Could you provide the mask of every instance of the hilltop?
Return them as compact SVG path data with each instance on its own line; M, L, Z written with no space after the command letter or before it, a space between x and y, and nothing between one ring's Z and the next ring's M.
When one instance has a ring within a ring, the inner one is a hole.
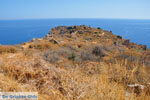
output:
M150 74L149 76L150 68L150 50L144 45L140 45L133 43L128 39L124 39L122 36L118 36L114 35L112 31L107 31L100 28L93 28L89 26L82 25L80 26L59 26L51 29L51 30L45 37L38 39L34 39L28 42L19 45L13 46L0 46L0 86L0 91L38 91L39 95L39 100L149 100L150 98Z

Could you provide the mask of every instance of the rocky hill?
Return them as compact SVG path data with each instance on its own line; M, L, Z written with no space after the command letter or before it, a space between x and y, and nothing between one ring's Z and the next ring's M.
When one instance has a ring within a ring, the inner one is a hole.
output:
M123 39L123 37L114 35L111 31L102 30L100 27L96 28L93 28L89 26L82 25L80 26L59 26L55 28L52 28L50 32L44 37L39 39L34 39L29 42L24 43L20 45L12 46L0 46L0 91L38 91L39 96L39 100L150 100L150 52L148 48L144 45L140 45L133 43L128 39Z

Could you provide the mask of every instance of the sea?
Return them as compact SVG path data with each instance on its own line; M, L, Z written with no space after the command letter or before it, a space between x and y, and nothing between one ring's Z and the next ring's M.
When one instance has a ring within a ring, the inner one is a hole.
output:
M54 27L61 26L83 25L90 26L95 28L99 27L103 29L104 30L112 31L113 34L123 36L123 38L128 39L132 42L139 44L148 45L146 46L150 47L150 20L132 19L35 19L31 20L31 19L29 20L0 20L0 44L3 45L14 45L23 43L31 40L34 38L41 38L48 34L50 30Z

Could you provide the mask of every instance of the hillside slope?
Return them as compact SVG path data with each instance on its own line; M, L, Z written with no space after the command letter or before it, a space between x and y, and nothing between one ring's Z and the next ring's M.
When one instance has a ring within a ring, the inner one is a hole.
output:
M87 26L82 25L80 26L60 26L52 29L48 35L40 39L34 39L29 42L24 43L20 45L12 46L0 46L0 91L6 91L4 92L13 91L20 91L24 92L33 91L38 91L39 95L39 100L150 100L150 53L149 49L145 46L132 43L128 40L123 39L123 37L114 35L112 32L106 31L99 28L94 28Z

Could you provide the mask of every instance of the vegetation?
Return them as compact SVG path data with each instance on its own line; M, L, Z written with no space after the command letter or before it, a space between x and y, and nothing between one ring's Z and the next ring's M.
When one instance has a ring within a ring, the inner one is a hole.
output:
M73 54L67 58L70 60L75 61L76 56L75 53L71 53Z
M10 46L0 46L0 54L5 53L16 53L17 51L15 47L10 47L12 46L8 47Z
M93 32L96 34L98 34L98 32Z
M71 99L80 100L114 100L112 99L119 100L123 100L128 98L130 100L149 100L150 86L147 82L150 82L149 78L149 73L150 69L145 67L141 67L135 64L132 64L132 68L128 69L128 65L126 65L126 61L119 62L115 64L111 63L109 64L101 62L97 63L93 62L82 62L82 64L76 66L76 68L68 69L62 69L49 64L43 61L40 57L28 58L22 55L18 55L20 56L17 56L12 59L7 59L9 58L5 57L2 58L6 60L2 62L1 63L1 68L0 79L1 79L0 83L0 87L2 91L38 91L39 93L39 99L42 100L73 100ZM143 89L139 88L137 91L136 88L132 87L128 87L128 84L136 84L134 83L143 85L146 87Z
M100 56L104 57L105 55L101 47L99 46L95 46L93 49L92 53L96 56Z
M30 44L28 48L30 49L34 49L32 48L41 50L50 49L51 48L49 44L47 43L41 43L37 44Z
M101 29L99 26L97 29Z
M122 45L124 41L123 39L119 39L113 34L106 31L95 29L89 27L81 26L80 27L76 26L76 28L83 32L83 29L90 29L91 33L79 34L76 33L76 36L67 36L71 34L63 35L57 35L57 31L57 29L59 34L59 27L53 29L56 33L53 38L59 42L56 44L51 41L49 41L51 37L46 37L35 42L28 42L21 45L15 46L0 46L0 92L38 92L39 100L150 100L150 51L148 50L141 52L137 51L140 47L134 43L134 48L130 48L130 42L128 46ZM99 37L92 33L96 31L100 33L100 34L104 32L104 36ZM91 40L85 40L85 38L89 38L90 36ZM117 41L117 45L112 44ZM66 33L70 31L65 29ZM60 28L61 30L63 26L62 25Z
M43 55L44 60L45 60L53 64L60 60L60 57L56 51L49 51L51 50L44 52Z

